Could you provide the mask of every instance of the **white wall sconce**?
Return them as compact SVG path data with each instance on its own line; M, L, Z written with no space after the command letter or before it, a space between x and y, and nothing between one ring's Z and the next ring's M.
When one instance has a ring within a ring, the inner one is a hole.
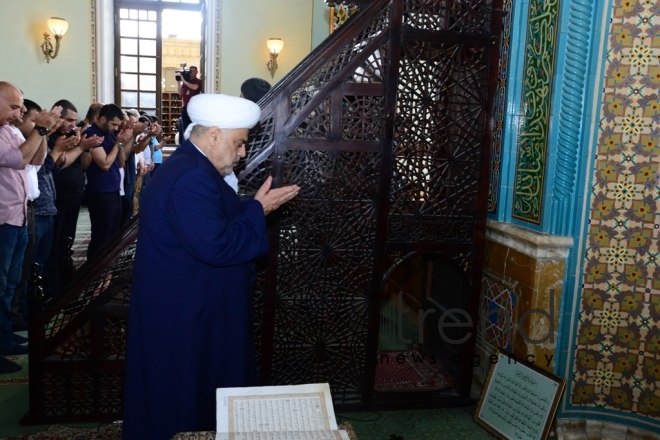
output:
M281 51L283 47L283 41L279 38L270 38L267 42L267 46L270 52L270 59L268 63L267 62L267 67L271 75L271 78L274 78L274 75L278 67L277 60L278 55Z
M55 46L54 50L50 38L50 34L47 32L44 33L44 41L41 46L42 51L46 57L47 62L57 57L59 52L62 36L67 32L69 25L65 19L56 17L53 17L47 21L49 29L55 38Z

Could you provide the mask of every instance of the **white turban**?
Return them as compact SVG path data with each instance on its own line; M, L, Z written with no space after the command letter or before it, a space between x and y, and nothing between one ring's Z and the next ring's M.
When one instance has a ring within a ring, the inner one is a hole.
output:
M195 125L199 125L207 127L215 126L221 129L238 129L245 128L249 129L255 126L259 120L261 115L261 110L259 106L251 101L243 98L220 94L200 94L192 97L188 104L187 108L188 114L192 122L188 126L183 135L185 140L188 139L192 130ZM238 180L233 172L224 178L228 184L238 193Z
M221 129L249 129L255 126L259 120L261 115L260 107L254 103L246 99L222 94L200 94L192 97L187 106L188 115L193 123L207 127L215 126Z

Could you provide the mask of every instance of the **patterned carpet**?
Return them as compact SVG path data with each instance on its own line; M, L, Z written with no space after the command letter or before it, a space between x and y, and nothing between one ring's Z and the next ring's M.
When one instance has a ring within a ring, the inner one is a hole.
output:
M21 435L13 437L8 437L0 440L121 440L122 427L120 422L91 429L76 428L72 428L64 426L56 425L49 427L46 431L35 433L25 433Z
M438 391L453 386L452 380L434 358L415 350L408 350L404 351L379 351L375 385L376 391L381 392L431 391Z
M28 359L27 355L21 355L17 356L11 355L6 356L6 358L11 361L19 364L24 369L18 372L10 374L4 374L0 375L0 387L10 385L21 385L29 383L29 379L27 373L28 363ZM22 332L17 332L17 334L27 337L27 331Z
M73 428L57 425L51 426L47 431L36 433L27 433L14 437L9 437L1 440L120 440L122 433L122 422L118 421L111 424L92 429ZM172 440L211 440L215 439L215 433L209 432L201 432L197 433L183 433L175 435ZM350 423L339 424L339 428L346 430L349 436L350 440L359 440Z

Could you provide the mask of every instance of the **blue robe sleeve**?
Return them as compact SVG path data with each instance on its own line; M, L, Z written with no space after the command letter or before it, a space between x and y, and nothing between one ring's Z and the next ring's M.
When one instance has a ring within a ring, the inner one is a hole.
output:
M173 186L166 205L167 213L162 221L169 221L176 236L191 255L202 262L211 266L228 266L246 263L267 252L268 244L265 215L261 204L253 200L245 204L240 203L236 195L218 188L216 179L197 169L181 175ZM237 200L229 199L233 195Z

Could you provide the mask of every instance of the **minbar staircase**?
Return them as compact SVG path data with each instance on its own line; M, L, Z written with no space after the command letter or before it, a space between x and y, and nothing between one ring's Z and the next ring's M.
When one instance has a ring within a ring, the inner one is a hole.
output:
M28 424L40 424L66 422L111 421L121 418L126 348L126 335L133 264L137 235L138 219L134 218L100 251L97 257L87 262L78 270L62 295L49 301L45 301L39 289L35 289L29 301L29 377L30 411L20 422Z
M429 337L440 358L459 355L462 361L451 370L453 387L440 393L380 393L374 390L381 300L387 297L390 276L414 257L434 262L425 285L432 305L442 311L459 302L475 323L483 253L494 101L502 17L501 0L378 0L356 2L360 10L296 67L261 100L261 123L251 131L248 156L238 173L243 194L254 193L269 174L277 185L296 183L302 188L298 197L269 217L270 253L261 263L255 287L255 319L261 384L330 383L336 405L347 410L468 404L475 329L467 326L462 331L473 336L457 347ZM135 217L96 257L81 267L63 295L48 302L33 294L30 307L30 410L23 423L110 421L121 418L128 311L133 260L139 219ZM442 279L433 285L436 275L450 272L465 280L460 291L443 292ZM445 292L452 300L443 307ZM461 319L449 314L455 324Z

